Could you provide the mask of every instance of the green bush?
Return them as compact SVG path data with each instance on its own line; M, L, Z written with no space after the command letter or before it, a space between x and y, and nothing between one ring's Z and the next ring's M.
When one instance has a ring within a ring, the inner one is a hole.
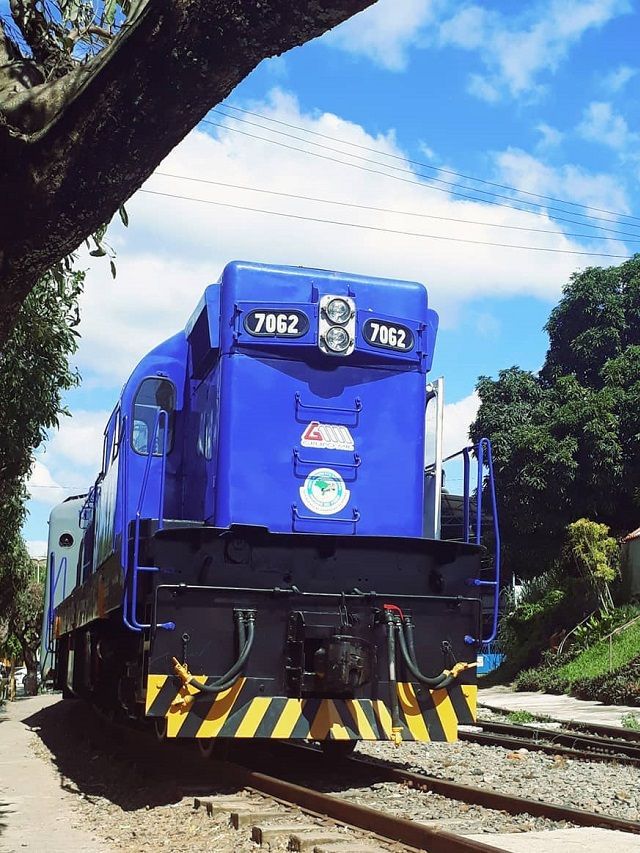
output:
M571 683L582 678L590 678L601 675L624 665L636 656L640 647L640 621L619 634L613 637L610 644L608 640L602 640L587 648L572 660L566 663L558 669L558 675L565 678Z
M582 579L563 576L559 571L555 570L539 576L526 583L518 606L502 619L499 636L499 644L506 657L504 663L490 677L492 684L510 680L519 675L524 675L523 670L538 666L549 651L550 637L560 629L570 630L584 615L585 607L592 607L593 603L588 587Z
M593 677L587 677L576 680L572 685L572 693L578 697L602 702L606 704L615 704L640 705L640 657L639 655L610 672L605 672Z
M574 655L565 654L559 659L547 653L542 666L525 670L519 674L514 683L515 689L523 691L538 690L554 694L571 693L577 697L612 704L640 705L640 657L638 653L640 646L640 621L612 638L610 650L609 639L603 639ZM637 615L637 608L620 608L615 621L625 622Z
M519 691L541 691L553 694L561 694L567 692L570 685L566 678L559 676L556 670L540 668L532 668L522 672L515 678L514 685L515 689Z

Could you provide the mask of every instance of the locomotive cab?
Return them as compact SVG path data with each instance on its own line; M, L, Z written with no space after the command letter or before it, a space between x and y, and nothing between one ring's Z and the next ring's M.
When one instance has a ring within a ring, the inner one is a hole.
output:
M473 527L468 476L465 524L458 541L439 539L440 468L428 480L432 513L425 516L425 408L433 393L428 383L438 321L422 284L303 269L235 262L226 267L219 283L209 286L186 328L146 356L129 379L107 428L103 470L84 507L89 572L57 610L59 655L66 687L158 722L170 737L229 738L453 740L458 723L471 723L475 715L475 657L482 636L479 585L498 582L481 580L479 524ZM480 473L475 503L478 512L485 483ZM465 471L473 456L466 450Z

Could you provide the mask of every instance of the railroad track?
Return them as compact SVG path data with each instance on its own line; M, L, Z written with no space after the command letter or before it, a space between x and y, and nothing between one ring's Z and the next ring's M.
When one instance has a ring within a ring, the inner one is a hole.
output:
M499 840L493 843L489 833L482 842L467 836L474 813L488 825L497 818L507 824L506 815L524 815L577 826L599 827L640 834L640 823L555 804L526 799L408 771L381 760L356 757L343 760L339 765L329 764L320 751L312 747L271 742L263 749L252 743L232 742L226 760L203 761L190 743L170 741L158 745L148 732L116 726L117 737L113 736L114 728L103 725L92 727L88 754L95 760L95 742L99 743L103 759L112 759L117 778L130 778L129 767L135 767L139 779L170 783L175 793L166 802L182 802L182 810L190 808L186 798L195 796L204 822L217 808L237 829L248 830L255 841L268 843L274 834L290 832L289 849L339 851L426 851L438 853L500 853ZM388 803L372 794L379 782L398 784L399 798L394 802L402 808L415 791L417 804L425 793L460 803L459 819L456 805L448 810L463 827L461 833L442 829L439 799L431 807L437 819L427 824L397 816ZM357 802L348 793L357 788L371 793L368 806ZM309 836L334 839L325 845L305 846Z
M514 750L524 746L531 751L539 751L549 754L562 755L570 759L606 762L614 761L621 763L640 766L640 742L633 742L629 739L623 739L590 734L586 732L574 732L528 726L519 724L501 723L479 719L475 725L483 731L459 731L459 740L485 745L498 746Z
M616 741L626 741L640 745L640 731L622 728L621 726L613 726L601 724L595 724L578 721L558 721L562 729L569 732L574 731ZM479 703L479 708L484 709L498 715L506 716L513 712L498 707ZM538 724L549 720L548 716L537 718L533 715Z
M507 853L502 848L440 829L423 825L313 788L288 781L277 775L266 774L236 763L212 761L213 770L239 787L272 797L276 802L298 807L312 817L329 819L337 824L364 831L375 841L385 843L400 843L408 850L428 851L428 853ZM368 765L368 763L348 758L344 765ZM376 770L376 776L380 775L380 768L376 765L369 765ZM298 849L294 839L291 849ZM319 762L325 760L319 755Z
M427 791L470 804L514 815L526 814L555 821L572 823L578 826L598 827L640 834L640 822L632 821L607 815L547 802L502 793L491 789L465 785L425 774L401 769L379 760L352 757L343 761L340 767L365 769L382 777L387 781L400 783L415 789ZM287 746L285 749L317 753L311 747Z

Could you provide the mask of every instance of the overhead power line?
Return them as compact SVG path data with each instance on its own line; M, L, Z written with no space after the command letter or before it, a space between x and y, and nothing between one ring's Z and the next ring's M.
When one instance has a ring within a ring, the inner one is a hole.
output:
M470 191L485 196L537 207L542 207L546 210L578 216L592 220L610 223L611 219L580 212L567 210L522 199L515 199L511 196L450 181L430 175L420 174L405 166L396 166L349 152L278 130L235 116L229 116L217 107L212 110L220 116L254 127L289 138L326 150L369 163L380 165L391 170L417 176L442 185ZM380 156L387 156L386 154L375 149L368 149ZM394 159L399 159L405 163L409 162L393 154ZM629 227L635 228L640 227L629 223L624 223ZM480 202L485 199L475 199ZM305 128L300 128L303 132Z
M298 147L276 140L257 135L250 132L206 119L201 119L203 123L254 139L331 162L373 174L377 174L396 181L418 186L426 190L431 190L466 199L475 202L519 211L530 215L543 217L556 221L565 222L584 227L601 230L612 234L626 235L630 233L599 225L595 225L577 220L546 213L546 211L527 210L518 206L488 199L482 199L452 190L403 177L359 164L338 159L328 155ZM377 163L385 168L396 168ZM630 236L635 237L639 235L634 232ZM352 156L344 152L339 152L346 156Z
M557 230L511 225L451 217L433 214L367 205L339 200L323 198L252 186L231 183L160 171L156 171L153 176L158 176L227 188L293 199L375 212L429 219L433 220L528 232L558 235L587 239L594 239L594 235L563 232ZM617 237L603 237L597 236L598 240L620 242ZM625 242L640 243L640 235L636 235L636 239L626 240Z
M629 260L629 256L602 252L596 252L510 244L440 235L427 234L420 232L413 232L383 227L283 212L217 201L209 199L204 199L146 189L142 189L138 192L174 199L179 199L212 205L220 207L303 221L311 222L417 238L478 245L561 254L612 258Z
M230 110L259 118L263 120L306 133L315 136L382 156L464 179L544 200L571 206L608 214L617 218L626 218L640 222L640 217L577 202L546 195L462 173L457 171L382 151L378 149L342 139L287 122L256 112L225 103L220 106ZM217 106L214 110L224 115Z

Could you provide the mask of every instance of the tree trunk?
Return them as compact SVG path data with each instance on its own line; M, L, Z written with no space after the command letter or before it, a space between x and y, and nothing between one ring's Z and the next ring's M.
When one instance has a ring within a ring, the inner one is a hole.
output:
M371 4L372 0L188 0L154 0L96 57L54 82L42 83L0 101L0 197L6 200L0 209L0 345L5 340L23 300L43 272L77 247L86 237L111 218L120 205L136 191L157 166L210 109L226 97L264 58L276 55L317 36Z

